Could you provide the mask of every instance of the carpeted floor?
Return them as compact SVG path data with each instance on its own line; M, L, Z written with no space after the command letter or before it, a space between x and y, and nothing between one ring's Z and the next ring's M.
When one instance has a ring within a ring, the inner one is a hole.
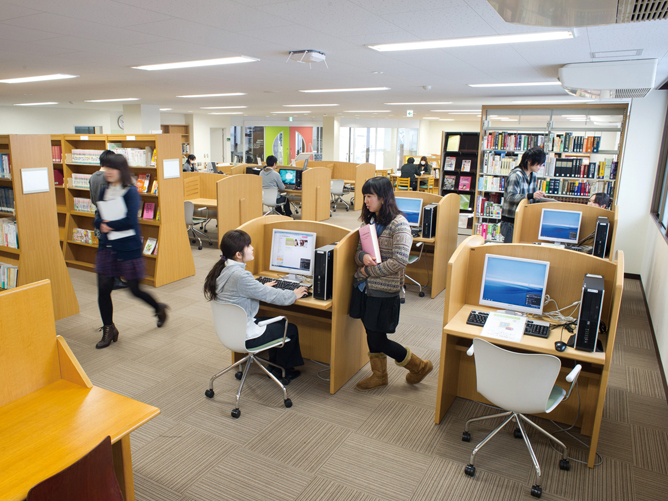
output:
M481 500L510 501L527 499L536 474L523 443L513 438L511 431L499 434L479 455L476 478L465 477L463 470L473 447L495 424L480 424L474 429L471 444L460 441L465 419L493 411L471 401L457 400L440 426L433 423L436 393L444 294L432 300L409 291L395 338L434 363L435 369L421 385L409 386L404 381L405 370L389 364L389 386L366 393L357 392L353 385L368 373L368 365L334 396L328 393L328 383L318 378L319 366L307 360L302 376L287 386L294 407L285 410L279 390L256 370L248 379L242 395L240 420L229 417L238 383L231 372L216 381L214 400L203 396L211 376L229 364L230 356L214 334L210 308L202 294L202 281L220 253L207 245L200 251L192 246L197 275L150 291L171 307L165 327L157 329L152 311L125 291L114 292L115 322L120 332L119 341L105 350L95 350L100 325L94 273L70 270L82 313L57 322L57 332L65 337L94 384L160 407L162 414L132 434L132 449L137 500L157 501L232 500L277 501L281 500L364 501L393 500ZM668 409L639 281L627 280L598 450L604 462L593 470L573 461L570 473L558 470L559 455L541 437L531 435L543 472L543 500L646 501L668 499ZM329 222L355 229L358 214L340 209ZM567 436L573 458L585 459L585 448ZM539 421L549 430L556 429L550 422Z

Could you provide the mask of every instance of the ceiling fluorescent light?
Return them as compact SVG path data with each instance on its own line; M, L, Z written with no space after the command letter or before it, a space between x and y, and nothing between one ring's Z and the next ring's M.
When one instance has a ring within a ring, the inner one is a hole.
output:
M505 83L483 84L468 84L468 86L476 88L499 87L511 87L534 86L560 86L562 82L556 81L554 82L535 82L513 83Z
M246 106L222 106L218 107L201 107L200 109L206 110L209 109L213 110L216 109L244 109L248 107Z
M474 113L472 112L479 113L482 111L478 109L479 110L429 110L432 112L437 113L441 112L446 113L460 113L462 112L469 113L467 112Z
M283 107L333 107L340 106L337 104L294 104L290 105L283 105Z
M373 45L368 47L381 52L388 51L399 51L429 49L490 45L509 44L529 42L560 40L573 38L573 32L569 31L552 31L550 32L504 35L499 35L438 40Z
M423 117L424 120L439 120L439 117Z
M46 75L30 77L16 78L10 79L0 80L0 83L14 84L35 82L55 80L75 78L79 77L78 75L60 74L53 74L49 75Z
M406 106L419 105L445 105L452 104L452 102L409 102L405 103L383 103L386 105Z
M456 115L477 115L481 113L480 111L476 111L474 112L450 112L447 114Z
M347 110L344 112L351 113L389 113L392 111L388 110Z
M242 112L211 112L213 113L209 113L209 115L240 115L244 113Z
M38 102L36 103L27 103L13 104L16 106L32 106L51 105L56 105L59 103L57 102Z
M454 119L447 119L439 118L439 121L454 121Z
M188 61L172 63L156 64L133 67L135 69L150 71L190 68L212 66L243 63L254 62L259 61L259 59L242 56L237 57L231 57L214 59L202 60Z
M158 110L163 111L169 111L173 109L171 108L161 108Z
M131 101L135 101L140 99L138 98L115 98L113 99L108 99L90 100L86 100L83 102L93 103L112 102Z
M276 111L270 113L277 114L305 114L312 113L309 111Z
M565 104L582 103L586 103L594 101L592 100L587 100L580 99L576 100L546 100L542 101L538 100L532 101L526 101L522 100L518 101L512 101L513 104L524 104L528 105L535 104L541 104L539 105L548 104L550 105L555 104Z
M246 95L246 93L222 93L220 94L211 94L191 95L187 95L177 96L175 97L182 98L195 98L216 97L220 97L241 96Z
M298 92L309 93L322 93L343 92L347 92L370 91L377 91L390 90L390 87L370 87L368 88L352 88L330 89L323 89L305 90L301 90Z

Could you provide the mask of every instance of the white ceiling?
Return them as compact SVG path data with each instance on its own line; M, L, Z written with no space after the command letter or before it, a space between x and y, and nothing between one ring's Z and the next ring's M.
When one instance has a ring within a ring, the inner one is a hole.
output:
M274 111L286 111L282 104L339 103L338 108L313 108L312 117L342 113L347 110L390 109L394 112L377 115L383 118L405 116L406 108L415 110L415 117L447 115L428 110L466 108L540 96L569 97L560 87L472 88L466 84L555 80L559 66L569 63L591 61L590 52L643 48L642 58L659 58L656 87L668 77L668 20L576 29L572 40L493 46L383 53L365 47L371 44L502 34L536 32L543 29L507 24L485 0L116 0L0 0L0 79L60 73L81 75L77 79L12 85L0 84L0 106L26 102L59 101L59 107L120 110L123 104L88 104L85 99L137 97L140 104L159 105L177 113L206 112L199 107L246 105L245 116L264 117ZM131 66L234 56L238 54L259 58L260 62L236 65L151 72L135 70ZM289 50L313 49L326 52L329 69L321 63L311 66L286 61ZM390 91L334 94L303 94L298 89L361 87L390 86ZM245 92L248 96L181 100L177 95L220 93ZM453 101L453 105L388 107L384 102Z

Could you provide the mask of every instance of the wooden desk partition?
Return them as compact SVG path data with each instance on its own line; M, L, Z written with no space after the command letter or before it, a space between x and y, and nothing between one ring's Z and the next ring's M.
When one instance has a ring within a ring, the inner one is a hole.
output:
M370 163L364 163L356 166L354 178L342 178L345 179L355 179L354 210L361 210L364 203L364 198L362 192L362 188L367 179L375 177L375 165Z
M329 169L320 167L308 168L302 175L302 185L301 194L302 210L301 219L307 221L321 221L330 218L331 190L331 173Z
M257 175L243 175L227 176L217 182L218 237L219 245L223 236L227 231L232 230L255 218L262 216L262 178Z
M354 180L355 184L355 197L354 210L361 210L363 205L362 187L365 181L376 176L376 169L374 164L366 163L360 164L348 162L330 161L309 161L307 172L309 168L321 167L325 167L331 170L331 179L335 179ZM295 164L302 167L303 165L303 160Z
M423 209L427 204L438 203L435 237L431 238L418 237L413 239L413 245L422 241L425 247L421 259L414 264L407 267L406 273L425 286L429 285L431 289L431 298L433 299L445 289L447 274L447 263L457 247L457 240L459 205L459 198L457 194L450 194L443 196L423 192L405 191L395 192L395 197L410 198L419 198L423 200ZM412 254L419 255L419 251L413 247Z
M4 383L0 387L0 442L2 446L0 457L0 492L3 500L18 501L25 499L31 487L61 471L85 455L107 435L111 436L115 470L126 501L135 500L129 433L160 413L159 409L100 388L93 386L63 338L56 335L50 281L44 280L0 293L0 312L14 312L0 315L0 377Z
M538 416L572 425L576 418L582 434L592 438L587 465L594 467L596 451L620 310L624 276L624 256L619 250L615 261L605 260L570 250L523 244L485 244L481 236L470 236L459 246L449 261L444 314L439 377L435 421L439 424L456 396L489 404L476 390L476 380L474 359L465 355L474 338L479 336L482 328L465 324L471 309L492 311L493 308L479 305L480 287L486 254L491 254L551 262L546 292L561 308L581 299L582 282L586 273L604 276L605 290L601 319L608 327L608 335L599 335L605 352L587 352L568 348L562 354L555 350L554 343L560 339L560 329L553 330L548 339L526 336L518 343L494 340L497 345L520 352L550 354L561 358L562 369L557 383L565 388L569 387L564 378L576 363L582 363L583 369L578 380L581 401L575 396L564 402L551 413ZM568 339L568 333L564 331L564 342ZM545 311L553 311L555 307L548 307Z
M298 300L295 304L288 307L261 304L259 316L269 316L286 315L290 322L298 325L301 350L304 357L330 365L330 393L335 394L368 360L366 338L361 321L350 318L348 312L352 290L353 276L356 270L354 256L359 240L358 232L330 224L311 221L296 221L284 216L264 216L248 222L239 228L250 234L255 250L255 259L247 264L247 269L255 275L266 273L269 267L272 233L273 229L315 232L317 236L316 243L317 247L338 242L334 250L333 289L332 301L319 301L311 297Z
M190 173L184 172L184 198L186 201L201 198L200 193L200 180L199 176L195 173Z
M216 183L227 176L225 174L190 172L183 172L184 182L184 190L187 190L187 183L193 183L187 180L190 179L198 179L199 194L196 196L189 196L185 192L185 198L186 200L194 198L204 198L215 199L217 195L217 190Z
M582 216L579 236L580 240L595 231L597 218L602 217L608 218L610 226L608 234L608 243L606 255L611 260L614 256L614 247L618 223L618 207L615 205L614 211L578 203L571 203L551 202L530 204L527 200L522 200L518 206L516 213L513 237L513 243L532 243L537 242L541 218L543 209L564 210L581 212Z

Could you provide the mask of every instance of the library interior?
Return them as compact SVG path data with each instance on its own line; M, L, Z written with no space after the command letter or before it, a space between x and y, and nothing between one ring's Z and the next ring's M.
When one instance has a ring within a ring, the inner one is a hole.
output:
M646 501L666 499L668 490L668 65L668 1L369 0L246 0L141 2L136 0L6 0L0 10L0 386L0 500L216 501L221 500L339 501L510 500Z

